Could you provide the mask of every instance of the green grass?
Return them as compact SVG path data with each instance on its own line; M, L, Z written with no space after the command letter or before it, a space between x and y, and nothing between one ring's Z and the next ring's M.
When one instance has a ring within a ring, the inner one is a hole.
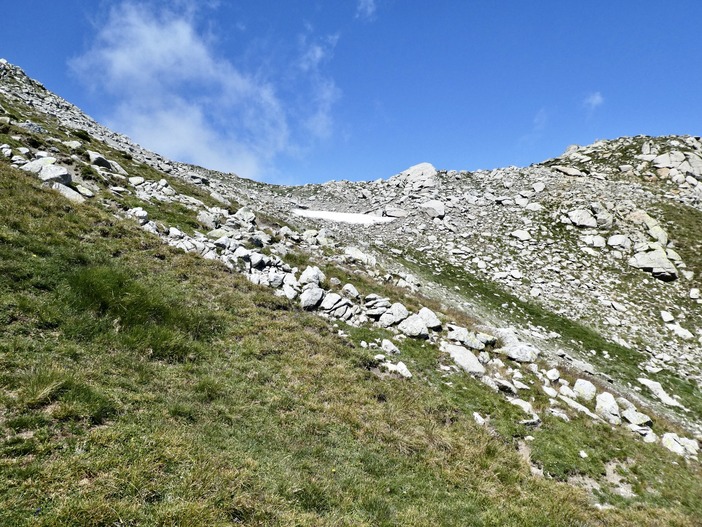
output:
M582 493L566 485L532 478L513 450L511 439L500 439L473 424L470 411L513 413L499 398L488 398L482 386L464 377L469 397L453 399L431 382L378 379L366 369L369 352L339 340L324 321L302 312L217 265L168 249L127 222L122 223L88 205L75 206L40 188L26 174L4 168L0 170L0 245L2 268L0 279L2 442L0 446L2 525L111 525L115 524L250 525L464 525L524 525L649 524L660 516L669 524L688 525L686 507L672 503L621 512L594 512ZM419 343L406 342L402 352L430 373L436 357Z
M90 203L76 205L39 186L31 176L0 163L0 526L114 525L516 525L696 525L702 501L699 465L672 464L673 456L656 450L666 478L646 482L658 493L606 511L594 510L584 492L552 479L534 479L515 451L515 440L535 431L518 424L521 412L466 375L442 376L436 365L447 360L430 344L409 340L398 345L415 377L411 380L379 379L368 370L374 352L360 348L356 342L389 335L372 329L352 330L350 340L341 340L329 324L218 265L169 248L128 221L121 221ZM549 423L543 430L545 445L560 444L569 460L585 433L604 442L607 430L562 429ZM564 474L558 449L535 448L535 456L555 478ZM473 424L473 410L489 416L496 432ZM578 472L597 473L597 466L575 466ZM594 459L599 463L615 454L604 451ZM627 449L637 462L643 454Z

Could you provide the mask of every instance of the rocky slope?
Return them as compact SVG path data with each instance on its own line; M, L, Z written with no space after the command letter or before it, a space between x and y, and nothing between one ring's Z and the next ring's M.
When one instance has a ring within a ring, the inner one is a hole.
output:
M74 203L95 203L119 217L138 222L142 229L180 250L214 260L304 309L330 320L342 338L353 340L351 328L382 331L354 344L369 350L369 367L376 375L430 382L420 360L406 361L401 350L404 340L423 342L438 349L443 359L429 367L450 387L456 375L467 375L522 411L519 425L532 428L546 427L552 417L567 423L583 418L625 432L630 441L654 444L696 464L702 430L702 280L702 139L688 136L622 138L568 149L561 157L528 166L473 172L437 169L425 162L386 179L369 182L333 181L325 184L284 187L267 185L166 159L103 127L4 60L0 64L0 144L6 162L36 177ZM482 426L490 426L490 416L476 412L472 418ZM529 459L529 446L521 440L520 447ZM536 462L531 471L543 475L543 468Z

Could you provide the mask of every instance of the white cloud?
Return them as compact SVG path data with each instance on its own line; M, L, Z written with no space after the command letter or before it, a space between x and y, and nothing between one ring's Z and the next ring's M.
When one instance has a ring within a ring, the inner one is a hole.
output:
M362 18L371 19L374 17L377 7L375 0L358 0L356 12L356 18Z
M100 27L93 45L85 54L71 61L71 65L94 89L106 92L114 98L115 105L105 118L107 124L146 146L172 158L257 179L275 170L275 160L283 155L300 153L308 142L309 129L304 136L294 131L311 127L316 139L331 135L331 108L338 95L333 80L324 78L319 71L319 64L330 57L336 40L324 40L305 47L299 62L298 75L305 78L305 87L311 91L304 98L312 102L299 107L283 98L283 85L254 71L242 70L217 54L211 41L198 31L192 8L183 12L161 11L131 2L125 2L110 10L108 18ZM324 81L332 86L323 89Z
M549 119L549 114L545 108L540 108L534 116L532 120L531 130L519 138L518 142L521 147L532 147L542 138L543 134L547 127Z
M604 103L604 98L601 93L602 92L597 91L590 94L584 99L583 104L590 112L592 112Z

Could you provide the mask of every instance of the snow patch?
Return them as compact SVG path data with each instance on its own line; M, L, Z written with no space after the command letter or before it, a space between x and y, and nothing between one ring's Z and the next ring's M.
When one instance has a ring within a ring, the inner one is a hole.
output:
M395 218L377 216L359 213L347 213L328 211L301 209L293 209L292 212L296 215L309 218L354 224L371 225L379 223L386 223L394 220Z

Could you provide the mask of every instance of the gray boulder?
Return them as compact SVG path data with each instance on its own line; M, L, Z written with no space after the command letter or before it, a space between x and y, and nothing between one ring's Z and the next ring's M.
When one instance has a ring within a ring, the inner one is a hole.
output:
M403 304L397 302L392 304L388 310L381 316L379 320L379 324L383 327L389 327L393 325L397 324L406 319L409 315L408 311Z
M400 323L398 327L399 331L408 336L416 338L428 338L429 335L429 331L423 319L417 315L411 315Z
M418 313L419 317L423 320L428 328L434 330L440 330L442 325L440 320L433 311L426 307L422 307Z
M678 277L678 272L676 267L668 258L666 251L660 247L654 250L636 253L628 262L630 266L647 271L652 273L654 277L658 278L664 281L669 281L674 280Z
M46 157L38 159L29 162L21 166L21 170L36 174L40 173L43 168L47 166L55 164L57 158L51 157Z
M596 396L596 413L607 422L613 425L619 425L621 422L621 417L619 407L613 395L607 392L603 392Z
M65 197L71 201L75 203L82 203L86 200L82 195L69 187L57 182L51 184L51 188L57 191Z
M314 310L321 302L325 294L324 290L316 286L312 286L305 289L300 296L300 300L301 306L304 310Z
M89 161L91 165L98 166L110 171L115 171L111 164L103 155L99 153L94 151L88 150L87 153L89 157Z
M595 398L596 394L596 388L593 383L584 379L577 379L573 387L573 391L579 399L589 401Z
M597 220L590 211L583 209L576 209L568 213L568 217L573 224L579 227L586 228L597 228Z
M54 182L66 185L71 182L71 176L67 169L63 167L51 164L42 167L38 175L39 179L43 182Z
M431 200L420 205L427 213L430 217L435 218L443 219L445 215L445 204L438 200Z
M304 285L310 283L318 285L322 283L325 279L324 273L316 266L308 266L303 272L298 280L300 285Z
M473 375L481 376L486 372L485 368L475 356L467 349L462 346L451 344L446 344L441 348L448 353L456 364L465 371Z

